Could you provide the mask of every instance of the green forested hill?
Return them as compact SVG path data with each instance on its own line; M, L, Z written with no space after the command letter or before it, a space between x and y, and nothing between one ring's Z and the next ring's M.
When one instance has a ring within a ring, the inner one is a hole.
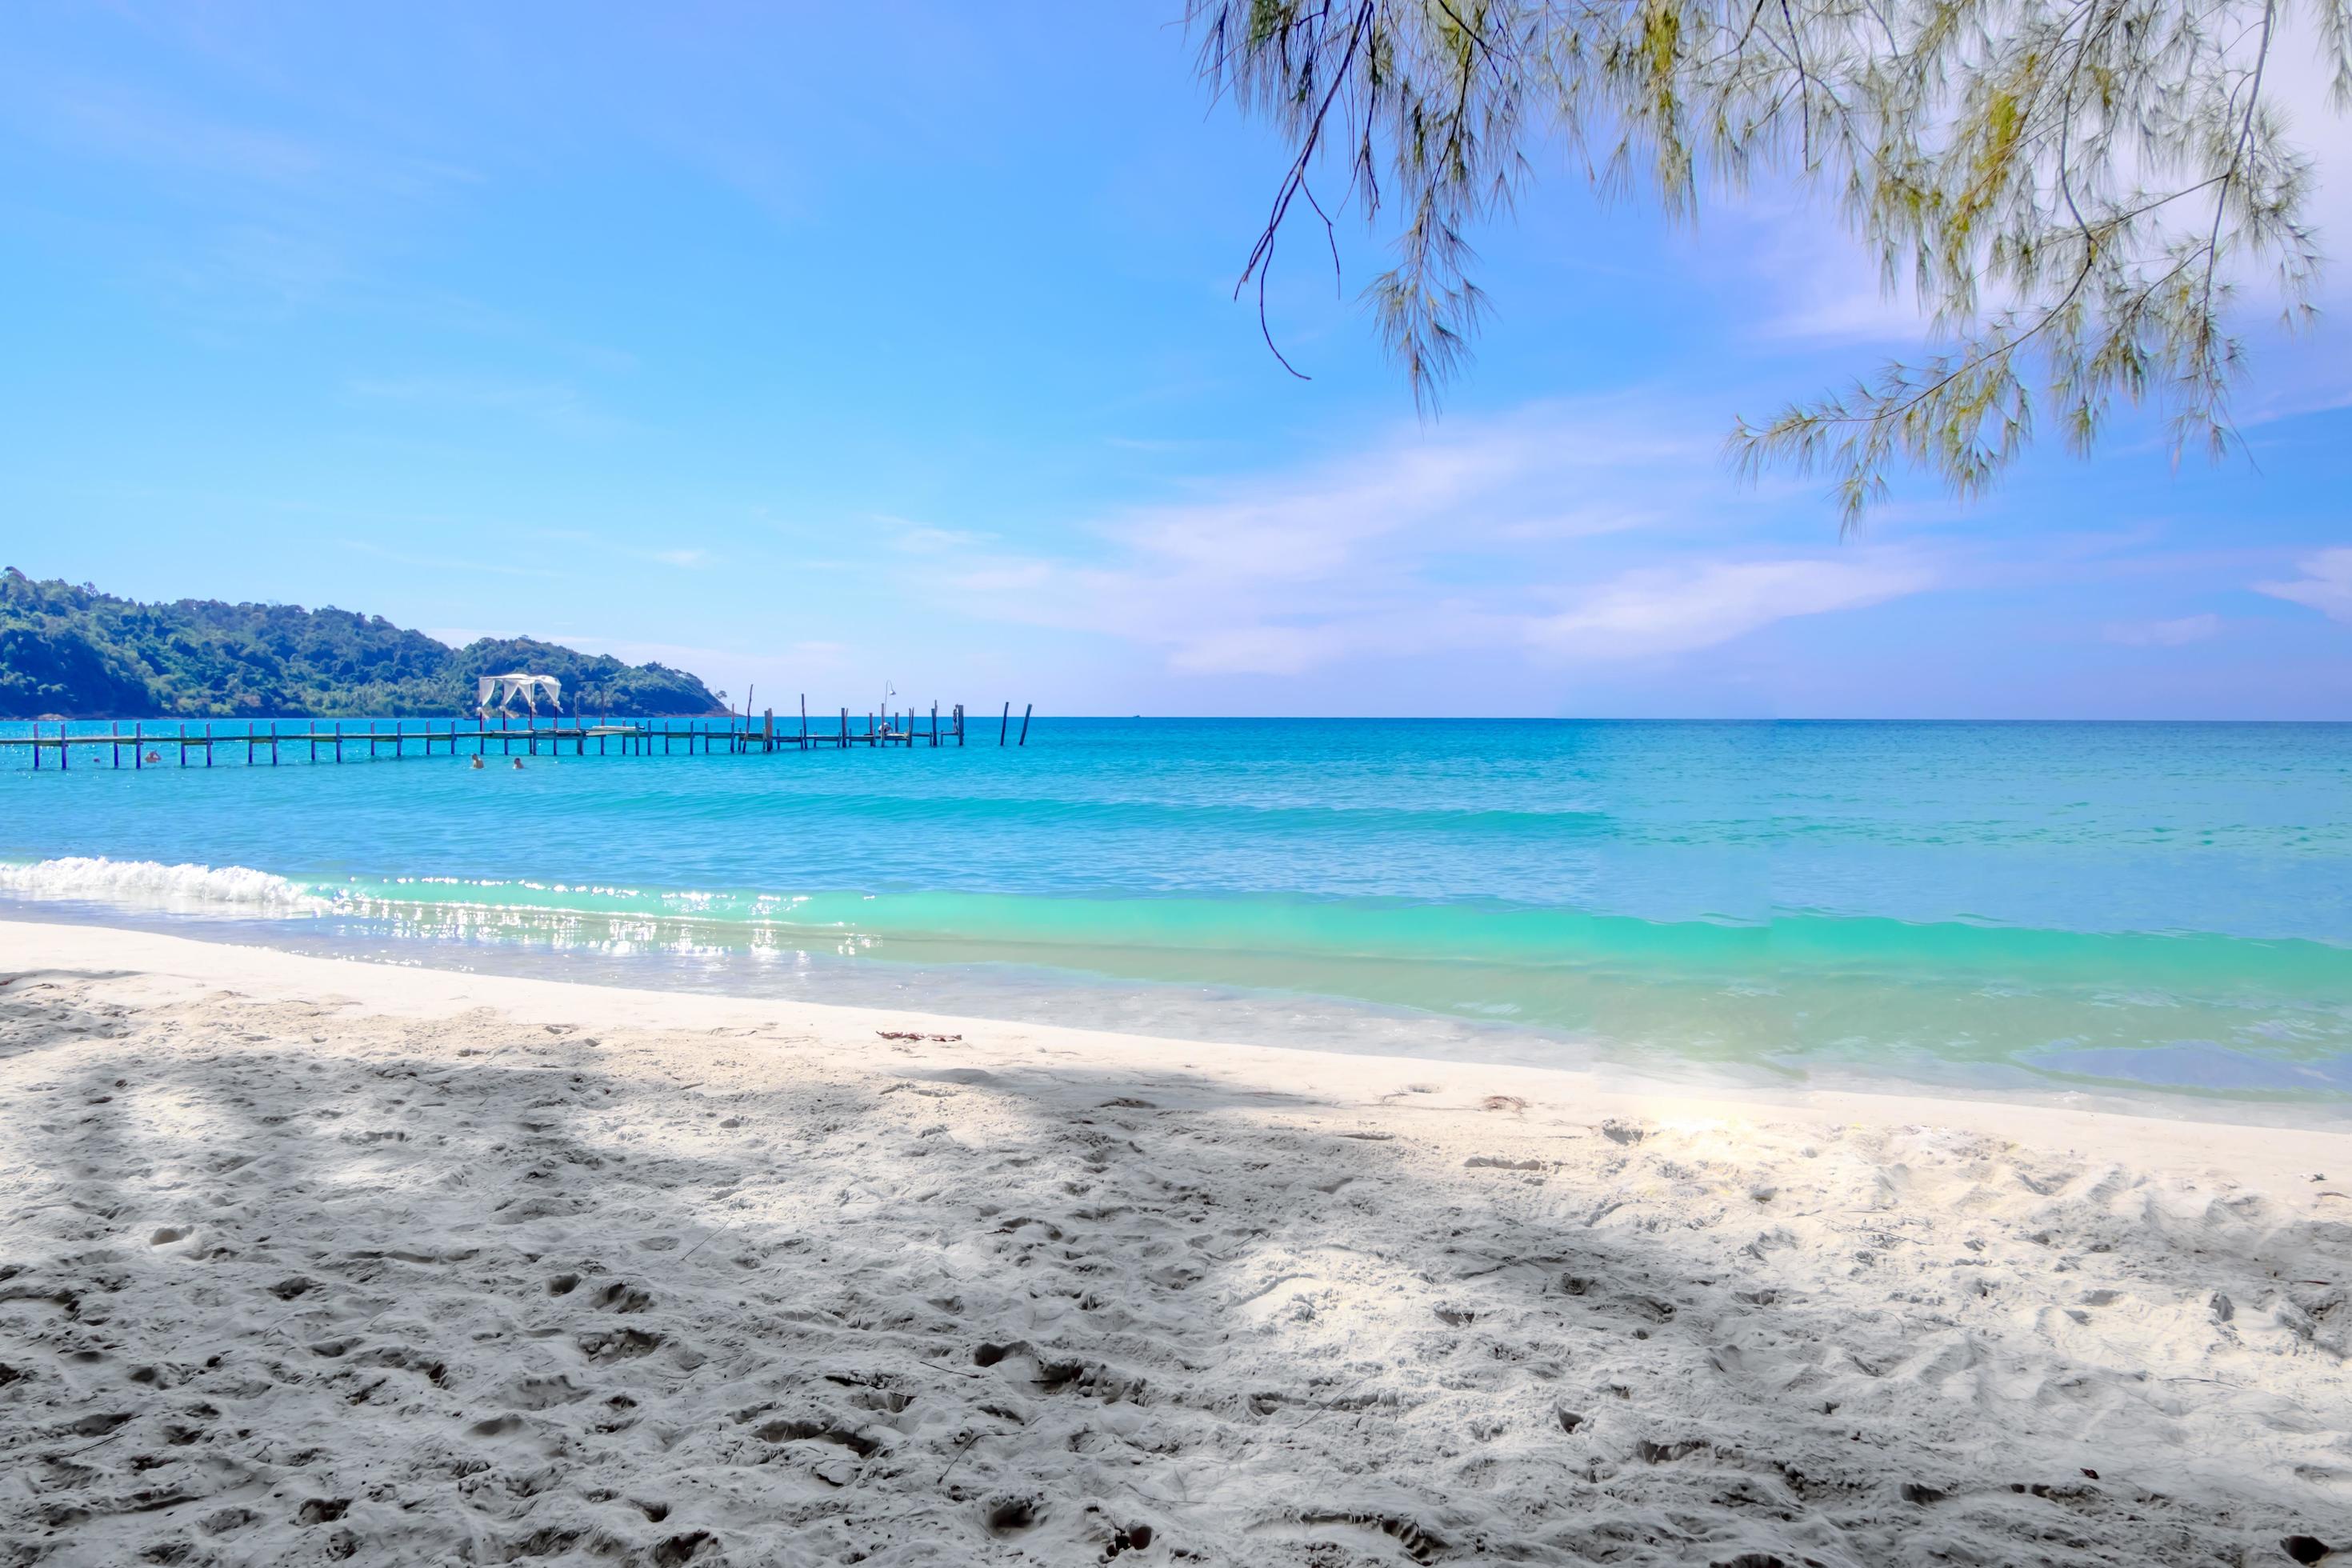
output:
M457 649L381 618L337 609L193 600L145 605L55 581L32 581L12 568L0 574L0 717L201 717L455 714L473 710L476 676L520 669L561 677L568 708L635 715L724 713L726 705L695 676L656 664L635 666L532 639L482 639Z

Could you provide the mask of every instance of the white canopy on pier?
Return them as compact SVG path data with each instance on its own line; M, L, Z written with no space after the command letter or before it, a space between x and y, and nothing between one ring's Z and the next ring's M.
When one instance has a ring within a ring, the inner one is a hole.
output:
M494 708L509 705L517 697L522 698L534 714L538 711L538 697L543 693L552 708L561 711L561 686L559 679L550 675L516 672L500 675L479 676L478 682L478 704L486 714Z

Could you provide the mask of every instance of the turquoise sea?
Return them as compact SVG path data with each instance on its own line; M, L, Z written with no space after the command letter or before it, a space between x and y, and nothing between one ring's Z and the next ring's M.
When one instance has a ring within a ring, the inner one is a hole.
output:
M976 723L971 747L743 756L537 757L521 772L447 759L245 768L241 750L212 768L31 770L21 747L0 762L0 917L101 920L399 962L1077 1023L1167 1035L1821 1083L1933 1084L2352 1107L2352 725L1050 720L1013 748Z

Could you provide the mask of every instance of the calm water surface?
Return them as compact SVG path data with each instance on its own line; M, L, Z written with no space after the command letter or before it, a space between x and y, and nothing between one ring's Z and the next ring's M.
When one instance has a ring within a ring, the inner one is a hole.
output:
M747 757L563 757L477 772L452 759L244 768L241 750L211 769L30 771L21 754L0 762L0 914L136 921L286 947L446 965L1087 1023L1160 1033L1798 1080L1902 1080L2000 1089L2110 1089L2327 1107L2352 1105L2352 726L1094 720L1040 722L1029 744Z

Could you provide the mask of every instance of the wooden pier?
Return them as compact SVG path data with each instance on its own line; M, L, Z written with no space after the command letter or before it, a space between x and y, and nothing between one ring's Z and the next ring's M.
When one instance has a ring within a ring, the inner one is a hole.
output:
M811 723L803 698L797 729L781 730L773 710L718 720L537 718L320 721L309 719L242 721L109 721L102 731L91 721L34 721L29 735L0 735L0 748L28 748L33 768L214 766L217 756L244 766L434 757L751 755L826 749L961 747L967 743L966 710L959 702L943 714L936 703L927 714L838 710L837 723ZM1012 735L1009 701L1001 718L999 745L1025 745L1033 709L1025 707L1016 741Z

